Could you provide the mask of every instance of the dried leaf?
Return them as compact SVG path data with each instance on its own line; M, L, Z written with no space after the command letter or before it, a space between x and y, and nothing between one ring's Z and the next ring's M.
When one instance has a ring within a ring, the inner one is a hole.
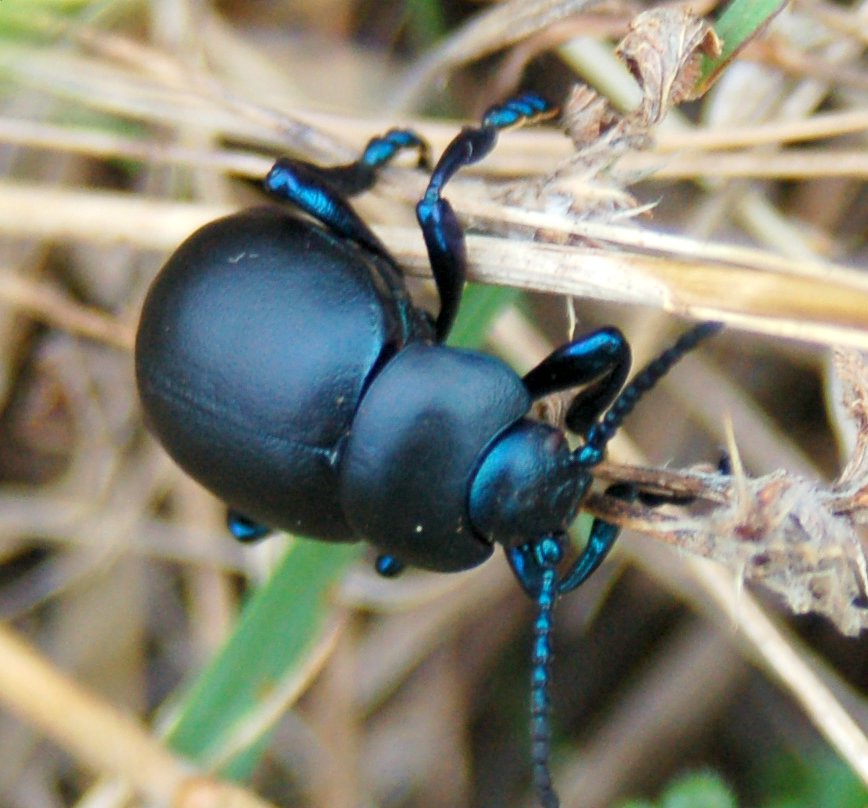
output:
M599 139L603 132L611 127L617 119L607 100L586 85L577 84L573 88L564 106L563 118L567 132L575 144L590 144Z
M840 399L843 411L848 415L855 429L855 442L849 462L841 474L839 480L839 486L850 483L862 487L868 485L868 361L863 353L850 349L838 348L833 351L833 364L840 390Z
M631 22L629 32L615 51L625 62L637 80L643 93L641 102L635 109L624 114L617 112L606 99L587 86L577 85L564 105L563 121L566 132L576 146L576 154L537 187L511 188L509 202L530 207L552 204L552 199L570 197L576 184L582 189L571 201L570 208L576 214L607 219L613 211L629 210L636 202L622 190L638 178L616 170L617 160L628 152L647 148L651 141L652 131L673 105L693 97L702 54L718 52L719 43L708 23L684 9L663 8L642 13Z
M616 52L623 60L643 90L643 100L635 116L636 121L646 126L658 123L670 107L695 97L694 90L699 73L701 55L717 55L720 51L720 42L707 22L694 16L687 8L661 8L647 11L639 15L631 22L629 32L620 43Z

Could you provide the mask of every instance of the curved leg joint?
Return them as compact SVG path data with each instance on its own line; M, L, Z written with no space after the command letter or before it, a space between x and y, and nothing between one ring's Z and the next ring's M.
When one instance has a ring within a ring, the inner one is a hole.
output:
M440 298L441 307L437 318L436 339L442 342L447 337L455 318L466 276L466 258L463 232L451 206L441 195L443 188L461 168L483 159L494 147L499 131L553 116L557 110L539 96L529 93L488 110L479 127L466 127L451 141L435 166L425 193L417 206L417 216L428 251L430 263Z

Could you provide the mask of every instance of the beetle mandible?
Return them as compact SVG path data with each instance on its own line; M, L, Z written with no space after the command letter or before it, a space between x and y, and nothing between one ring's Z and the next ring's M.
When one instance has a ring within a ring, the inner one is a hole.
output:
M202 226L177 249L156 277L144 303L136 343L136 378L148 426L172 457L188 473L230 506L230 529L241 541L260 538L273 528L327 541L368 541L381 552L375 565L383 575L397 574L406 564L444 573L465 570L484 562L500 544L521 586L537 603L531 694L534 781L543 806L558 805L548 768L550 727L548 692L552 609L558 596L579 586L601 563L619 534L615 525L596 519L585 549L562 575L558 570L572 524L607 444L637 401L687 352L720 328L715 322L695 325L624 387L630 365L630 346L617 328L603 328L562 345L522 378L496 357L444 345L457 312L466 275L465 235L442 189L458 170L483 158L493 147L500 131L556 115L555 107L529 92L488 110L478 127L464 127L444 151L416 208L441 304L436 318L412 304L399 264L345 200L373 186L378 170L403 149L416 149L420 167L427 167L428 145L412 131L396 129L370 141L357 162L327 168L292 159L278 159L264 181L265 192L293 207L256 207ZM565 425L583 441L572 451L561 430L528 417L534 399L580 387L567 412ZM613 493L628 498L633 492L622 486Z

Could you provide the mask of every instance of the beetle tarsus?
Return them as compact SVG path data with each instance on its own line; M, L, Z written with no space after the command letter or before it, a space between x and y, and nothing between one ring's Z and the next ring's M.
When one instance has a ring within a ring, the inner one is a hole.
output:
M236 510L229 508L226 515L227 526L234 538L243 543L252 543L268 537L272 532L270 528L255 521Z
M403 572L405 568L405 564L393 556L385 554L381 554L376 558L375 565L375 569L378 574L387 578L392 578L397 576Z

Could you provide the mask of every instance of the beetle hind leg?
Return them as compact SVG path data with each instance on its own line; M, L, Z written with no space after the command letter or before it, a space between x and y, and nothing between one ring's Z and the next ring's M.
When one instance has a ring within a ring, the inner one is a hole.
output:
M419 167L427 168L429 164L429 147L426 141L410 130L394 129L369 141L360 158L352 163L330 167L318 166L305 161L282 157L276 161L263 182L264 190L273 197L293 204L339 235L363 245L380 254L387 255L386 249L355 211L346 199L370 189L376 181L378 170L389 163L400 151L407 149L417 149Z
M402 573L406 565L395 557L387 554L381 554L376 558L375 565L376 572L383 577L390 578L395 577Z
M484 114L480 127L465 127L449 144L434 168L426 192L417 205L417 218L421 227L441 304L436 323L436 338L441 342L446 339L456 316L466 275L466 257L464 235L451 204L441 196L442 189L458 170L484 158L494 147L499 132L555 116L559 110L534 93L526 93L503 104L491 108Z
M252 543L265 538L271 534L272 530L268 527L249 518L235 509L228 508L226 518L227 526L234 538L243 543Z

